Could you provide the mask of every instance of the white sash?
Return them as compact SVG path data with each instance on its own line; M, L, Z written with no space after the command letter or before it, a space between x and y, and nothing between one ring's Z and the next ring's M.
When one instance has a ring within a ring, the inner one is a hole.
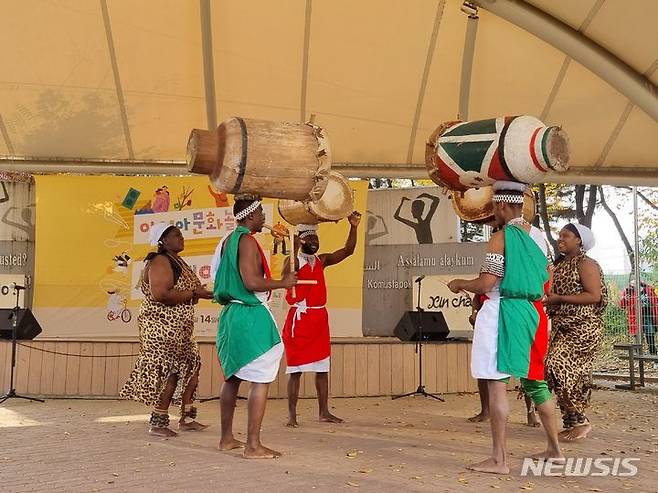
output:
M291 332L291 337L294 338L295 334L295 326L297 321L301 319L302 315L303 315L310 309L321 309L326 307L326 305L318 306L308 306L306 303L306 299L303 299L299 302L291 305L295 310L293 316Z
M269 306L269 304L261 300L259 300L261 305L264 306L270 315L276 327L276 321L274 316ZM232 300L228 303L233 303L245 305L245 303L240 300Z

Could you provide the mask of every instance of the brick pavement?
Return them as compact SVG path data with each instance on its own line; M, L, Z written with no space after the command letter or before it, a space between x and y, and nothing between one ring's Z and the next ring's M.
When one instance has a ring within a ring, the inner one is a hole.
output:
M213 492L401 491L481 491L485 488L506 491L553 491L557 488L578 491L657 491L658 465L657 398L656 394L602 391L595 393L592 417L596 427L591 440L566 447L566 455L641 457L640 473L634 478L524 478L519 475L521 459L526 452L538 451L543 443L541 430L523 427L524 408L510 393L513 412L509 440L513 471L510 476L501 478L466 471L464 465L484 457L489 449L488 426L464 421L477 408L477 395L447 395L445 404L416 398L393 401L383 398L333 399L334 411L349 420L344 426L313 422L315 403L311 400L300 401L301 428L293 430L285 428L285 400L270 400L263 431L264 443L285 452L278 460L246 461L236 453L221 453L215 449L218 438L218 402L200 404L200 419L213 426L203 433L186 433L172 439L159 439L146 435L147 410L137 403L93 400L48 400L45 405L13 400L0 407L0 492L56 491L79 492L104 491L148 492L154 491ZM236 414L236 430L244 430L246 417L244 401L240 401Z

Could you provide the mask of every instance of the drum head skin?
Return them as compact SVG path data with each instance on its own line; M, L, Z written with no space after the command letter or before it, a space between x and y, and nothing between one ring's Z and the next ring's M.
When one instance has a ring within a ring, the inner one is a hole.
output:
M493 212L493 206L491 200L493 196L493 188L489 186L485 187L469 189L463 193L455 192L451 192L451 200L455 211L462 220L482 224L492 224L495 220ZM523 218L531 223L536 214L536 206L534 194L527 192L524 196Z
M292 225L303 224L316 224L322 222L334 222L345 218L353 212L354 206L353 191L347 179L337 172L331 171L328 178L326 189L320 200L303 202L288 200L279 200L278 208L281 215L285 221Z
M335 172L331 172L328 179L327 186L324 193L319 201L308 203L309 210L315 215L325 221L337 221L346 217L354 210L353 197L353 192L348 181L340 174Z

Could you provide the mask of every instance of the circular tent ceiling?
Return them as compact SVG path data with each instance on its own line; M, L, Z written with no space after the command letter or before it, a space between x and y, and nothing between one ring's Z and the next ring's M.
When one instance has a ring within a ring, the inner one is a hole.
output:
M558 181L658 185L658 39L655 34L658 3L641 0L479 0L464 8L462 0L362 0L216 1L127 0L25 0L0 6L0 48L3 70L0 79L0 168L38 172L184 173L185 144L191 128L211 128L232 115L272 120L305 121L314 113L316 122L326 128L331 138L335 167L352 176L424 177L424 142L439 123L457 118L478 119L504 115L530 114L567 130L573 147L570 174L550 179Z

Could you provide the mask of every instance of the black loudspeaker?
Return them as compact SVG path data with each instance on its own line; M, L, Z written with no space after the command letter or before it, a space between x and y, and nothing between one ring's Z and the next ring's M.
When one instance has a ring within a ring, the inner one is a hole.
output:
M17 312L17 340L31 340L41 333L42 329L32 313L29 309L19 309ZM6 339L11 340L12 336L14 309L0 309L0 339Z
M447 339L450 331L442 312L428 312L407 311L403 315L395 328L394 333L396 337L403 341L416 341L420 340L420 334L419 327L422 323L422 341L442 341Z

